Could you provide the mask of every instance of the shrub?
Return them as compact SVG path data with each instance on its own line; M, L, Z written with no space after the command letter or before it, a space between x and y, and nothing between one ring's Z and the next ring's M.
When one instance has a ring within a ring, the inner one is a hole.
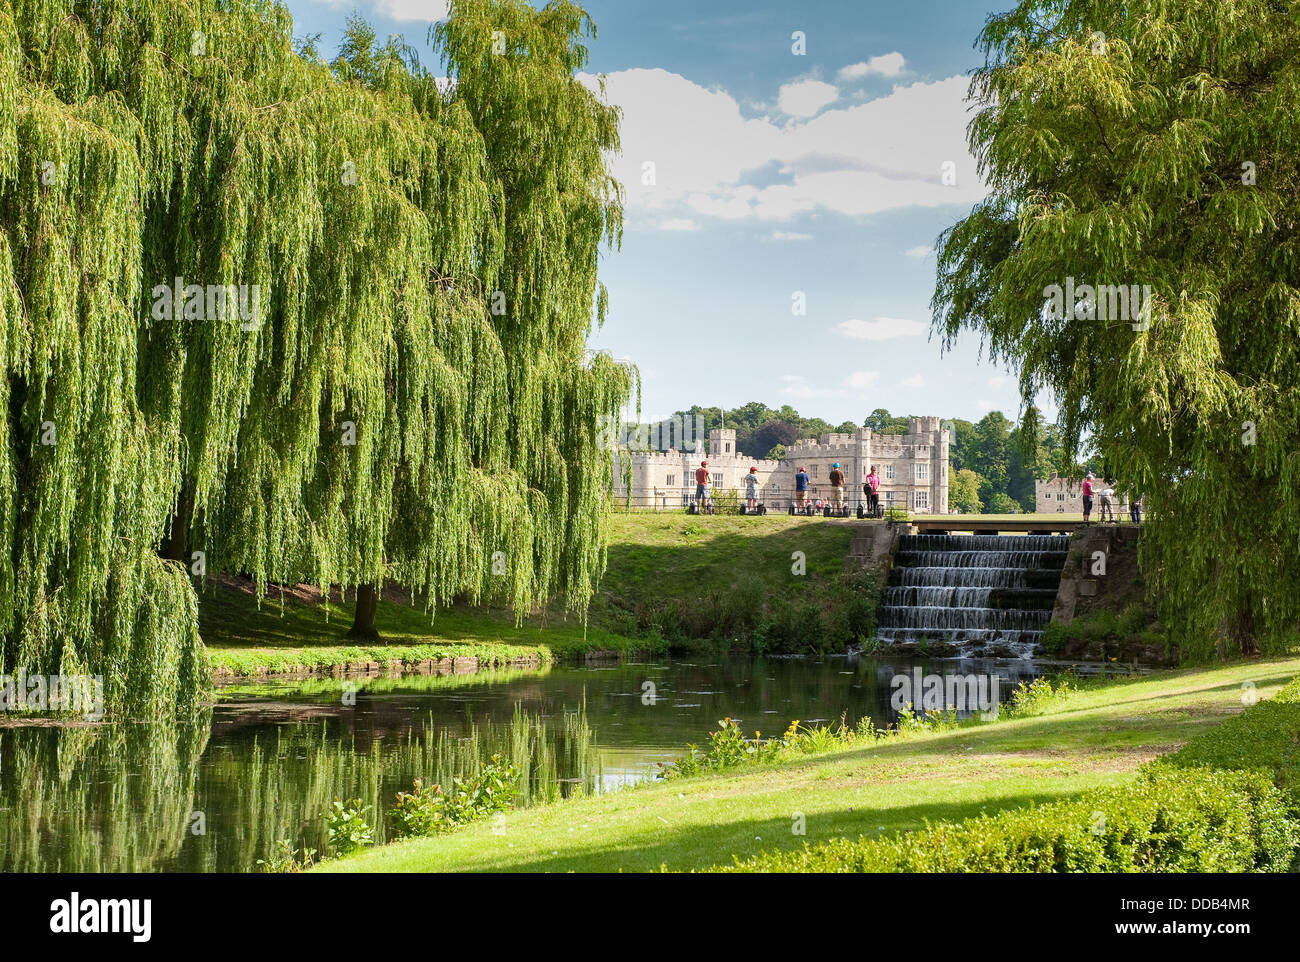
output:
M685 756L676 763L666 766L660 763L661 771L665 778L685 777L698 774L702 772L729 768L775 755L780 746L775 739L764 740L757 730L753 739L746 739L733 719L727 717L718 722L718 729L709 733L709 747L707 752L701 752L697 745L689 744ZM785 738L790 738L795 732L798 724L796 720L788 727Z
M1060 700L1074 691L1068 679L1064 678L1058 680L1055 687L1050 679L1045 676L1041 676L1028 683L1022 681L1012 693L1008 704L1004 711L1009 717L1027 717L1044 713L1052 702Z
M353 799L345 803L335 798L332 809L324 815L326 822L330 849L338 856L344 856L373 843L373 828L365 819L366 813L370 810L370 806L362 804L360 799Z
M299 850L290 839L279 839L268 859L258 859L256 863L260 871L267 873L297 873L307 870L316 864L316 850L303 847Z
M668 779L685 777L747 765L769 762L797 756L878 743L892 737L904 737L911 733L949 730L970 722L959 721L955 711L929 711L915 715L910 709L901 713L896 728L878 731L869 717L861 719L854 728L847 725L846 716L842 716L837 727L830 725L800 727L798 720L791 722L784 734L778 738L763 739L760 732L755 732L752 739L745 738L734 720L726 718L718 722L719 729L709 733L710 743L707 751L701 751L698 745L688 745L685 756L669 766L660 763L661 776Z
M1281 690L1274 698L1259 703L1195 738L1164 759L1168 765L1178 767L1210 766L1224 770L1266 772L1284 793L1294 814L1300 817L1300 678Z
M1226 772L1207 769L1179 770L1153 763L1131 785L1092 792L1076 800L982 816L957 823L944 822L889 839L834 840L792 852L766 853L731 867L729 871L756 872L1205 872L1286 871L1300 842L1300 826L1289 814L1286 799L1264 774L1252 772Z
M438 784L426 786L422 779L416 779L413 792L399 792L394 807L389 811L396 837L427 836L448 833L464 825L506 810L513 804L521 774L517 767L504 763L499 755L494 755L475 775L465 778L454 778L451 791L444 793Z
M1055 621L1048 624L1044 630L1042 637L1042 644L1044 649L1048 654L1055 655L1061 653L1072 638L1068 625Z

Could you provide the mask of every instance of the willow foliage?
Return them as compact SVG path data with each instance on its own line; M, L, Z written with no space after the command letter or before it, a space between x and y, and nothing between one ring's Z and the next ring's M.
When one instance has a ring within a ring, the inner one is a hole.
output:
M160 708L193 704L204 674L189 566L200 551L207 569L248 572L259 586L310 579L321 586L402 583L435 605L456 597L508 601L520 611L559 592L581 608L602 566L601 522L610 467L595 448L598 416L615 414L630 390L630 371L583 348L601 292L595 274L601 242L618 240L621 204L604 159L618 145L616 112L574 78L594 29L578 7L563 1L536 12L519 0L458 2L436 37L454 82L434 77L400 44L377 45L365 24L354 23L338 59L327 64L311 49L294 50L289 13L270 0L13 0L0 9L0 359L5 364L0 479L16 496L0 510L0 667L105 673L110 703Z
M980 106L969 135L992 196L941 238L934 325L951 341L966 327L981 332L992 355L1017 366L1025 405L1044 387L1056 394L1066 435L1075 443L1087 431L1121 485L1146 494L1149 515L1142 560L1166 623L1186 655L1278 650L1295 644L1300 620L1300 168L1300 5L1269 0L1025 0L1011 12L989 19L982 36L987 62L973 77L970 94ZM1100 297L1078 304L1085 318L1044 309L1048 288L1068 281L1091 285L1151 285L1147 320L1100 315Z

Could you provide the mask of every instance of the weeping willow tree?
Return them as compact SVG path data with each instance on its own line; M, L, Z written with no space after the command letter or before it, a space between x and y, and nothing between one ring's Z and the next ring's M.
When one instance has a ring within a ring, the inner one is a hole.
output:
M1026 407L1045 388L1058 398L1063 432L1073 448L1087 434L1121 485L1144 493L1149 511L1141 561L1172 637L1193 658L1294 647L1300 622L1300 246L1296 233L1300 207L1300 6L1266 0L1027 0L987 22L981 39L987 60L970 85L978 109L969 140L992 191L989 198L940 238L934 324L949 346L964 328L980 332L991 354L1016 366ZM1126 315L1111 285L1151 289Z
M191 576L195 570L247 572L259 587L304 580L351 589L397 581L436 606L452 598L502 599L521 611L558 593L581 609L603 564L601 529L610 463L597 452L597 418L617 412L630 390L631 373L603 355L587 356L584 339L606 300L595 277L599 248L620 234L619 190L606 174L605 155L617 147L617 113L574 78L594 28L576 5L555 2L536 12L518 0L458 2L439 39L452 79L435 77L397 42L381 46L356 22L338 58L327 64L308 46L295 50L288 11L264 0L18 0L0 11L0 356L7 369L0 478L16 496L0 510L1 667L104 673L109 703L156 710L192 704L205 676Z

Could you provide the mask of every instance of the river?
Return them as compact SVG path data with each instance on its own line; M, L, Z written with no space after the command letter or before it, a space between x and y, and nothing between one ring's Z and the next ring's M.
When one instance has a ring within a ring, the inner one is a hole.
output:
M945 674L997 674L1004 702L1016 683L1042 673L1034 661L914 661L866 656L822 658L701 658L467 675L337 679L233 685L218 689L214 704L191 723L118 721L94 725L13 725L0 726L0 871L253 871L280 839L324 851L323 813L336 798L359 798L371 807L377 843L386 839L383 811L419 777L444 784L496 753L527 770L524 804L546 803L577 792L607 792L652 777L691 743L703 743L720 718L735 717L746 734L780 735L790 722L855 724L865 716L880 728L893 721L891 679L919 668Z

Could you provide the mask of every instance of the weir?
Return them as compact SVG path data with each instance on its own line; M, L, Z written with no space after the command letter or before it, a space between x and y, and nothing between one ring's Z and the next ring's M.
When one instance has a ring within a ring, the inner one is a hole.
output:
M974 535L920 534L900 537L887 586L883 591L877 621L877 639L887 643L919 643L951 645L962 655L1011 654L1027 658L1039 648L1044 629L1051 618L1070 541L1069 535Z

